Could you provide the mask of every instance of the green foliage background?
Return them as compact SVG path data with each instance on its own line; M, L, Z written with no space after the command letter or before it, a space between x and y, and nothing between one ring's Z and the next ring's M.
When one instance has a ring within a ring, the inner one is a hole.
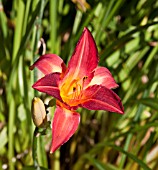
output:
M110 113L103 111L96 111L80 110L81 116L81 122L78 130L72 138L57 151L52 155L48 154L51 140L51 132L46 136L38 138L38 159L41 166L47 169L58 170L89 170L138 170L142 169L149 170L158 170L158 11L158 0L134 0L130 1L124 0L87 0L87 4L84 0L41 0L0 0L0 167L11 170L18 169L33 169L32 150L32 141L34 126L31 119L31 102L34 96L39 96L46 101L51 97L35 92L31 87L37 78L37 73L29 71L29 66L40 56L46 47L46 53L55 53L62 57L65 62L68 61L82 32L84 27L88 27L91 31L96 41L100 57L100 65L108 67L120 87L114 91L121 97L124 106L125 112L124 116L114 113ZM53 115L53 108L50 112L51 118ZM44 42L39 46L39 42Z

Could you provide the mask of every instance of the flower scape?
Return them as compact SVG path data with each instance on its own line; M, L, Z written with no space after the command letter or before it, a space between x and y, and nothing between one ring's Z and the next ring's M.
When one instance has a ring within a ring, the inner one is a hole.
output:
M35 82L32 87L37 90L41 92L46 93L56 98L56 107L52 124L52 142L50 152L52 153L56 151L59 147L69 140L70 137L74 134L78 127L80 120L80 114L75 111L80 107L85 108L89 110L104 110L112 112L116 112L121 114L125 113L122 105L121 100L116 93L114 93L111 89L119 87L118 86L115 81L110 72L107 68L98 66L99 59L98 54L97 48L94 40L88 28L84 28L83 32L78 42L71 58L67 67L64 63L62 59L58 56L54 54L49 54L43 55L29 68L31 69L38 68L44 75L44 77Z

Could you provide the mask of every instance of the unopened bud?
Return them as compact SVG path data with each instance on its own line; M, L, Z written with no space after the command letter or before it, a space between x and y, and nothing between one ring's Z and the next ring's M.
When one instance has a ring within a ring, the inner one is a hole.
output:
M35 126L40 127L44 127L47 122L47 119L45 106L43 102L40 98L36 97L34 97L34 99L32 101L32 115L33 121L35 125Z

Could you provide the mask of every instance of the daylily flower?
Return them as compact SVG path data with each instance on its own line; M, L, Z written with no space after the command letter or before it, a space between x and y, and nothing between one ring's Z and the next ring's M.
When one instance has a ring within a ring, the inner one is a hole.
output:
M90 32L86 27L84 30L69 62L67 68L63 61L60 57L54 54L47 54L40 57L30 68L31 70L36 66L45 76L37 81L33 86L33 88L41 92L47 93L57 99L56 105L57 105L54 115L52 126L52 138L51 153L57 149L63 144L68 141L70 137L74 134L78 127L80 120L80 115L75 111L78 107L82 107L91 110L104 110L118 113L123 114L124 110L120 98L110 89L118 87L110 72L107 68L98 66L98 53L95 42Z

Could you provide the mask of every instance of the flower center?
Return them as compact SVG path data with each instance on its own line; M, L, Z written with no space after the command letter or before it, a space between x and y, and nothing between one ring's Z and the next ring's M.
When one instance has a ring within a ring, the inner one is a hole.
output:
M85 79L87 79L87 77L85 77L81 79L73 79L73 80L70 78L69 77L61 87L60 90L60 94L64 102L71 106L77 106L79 104L82 97L82 95Z

